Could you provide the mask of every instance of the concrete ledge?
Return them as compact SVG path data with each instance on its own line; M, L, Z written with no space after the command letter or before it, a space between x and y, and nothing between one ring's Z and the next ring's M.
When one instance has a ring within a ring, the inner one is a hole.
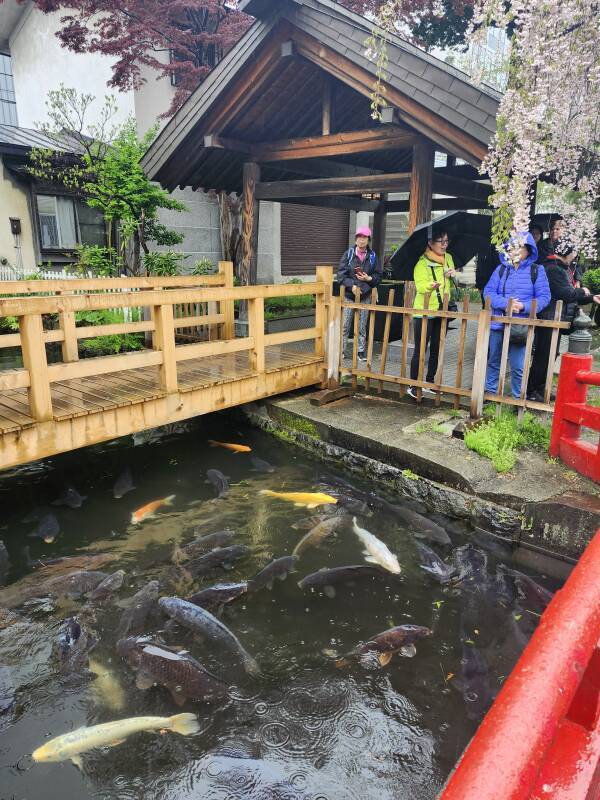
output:
M286 441L292 442L317 455L386 485L394 491L420 501L431 510L465 520L504 539L568 559L576 559L600 525L600 501L597 486L535 452L520 453L518 467L506 475L498 475L489 461L468 450L463 442L438 432L444 430L435 420L440 418L440 408L356 395L322 407L310 405L310 394L303 393L271 399L242 407L252 423ZM435 425L435 432L427 431L428 425Z

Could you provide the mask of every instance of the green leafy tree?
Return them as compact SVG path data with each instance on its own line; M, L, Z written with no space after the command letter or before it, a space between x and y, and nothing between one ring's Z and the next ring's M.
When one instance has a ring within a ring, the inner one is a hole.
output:
M158 216L161 209L184 211L187 207L148 179L139 162L156 135L155 127L140 139L133 118L118 127L111 124L116 108L114 100L106 96L95 125L87 125L86 118L95 98L61 85L58 90L50 91L46 105L50 122L39 127L55 143L53 148L33 150L30 157L30 172L40 179L59 183L82 196L89 206L98 209L106 219L108 248L105 253L105 271L110 263L115 264L111 234L114 225L119 233L119 257L130 274L140 275L144 268L144 261L151 253L150 244L169 247L183 242L183 237L160 222ZM99 252L90 253L88 248L84 255L88 265L99 260Z

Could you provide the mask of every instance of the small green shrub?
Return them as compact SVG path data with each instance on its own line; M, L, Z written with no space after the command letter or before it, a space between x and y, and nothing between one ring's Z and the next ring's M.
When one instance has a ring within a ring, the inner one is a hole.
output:
M582 282L584 286L590 290L592 294L596 294L600 293L600 268L593 269L587 270L583 276Z
M211 260L207 258L203 258L196 261L190 273L195 276L200 276L210 274L215 271L215 265Z
M164 252L151 252L144 255L144 265L148 275L160 277L170 277L180 274L182 262L187 257L184 253L170 251Z
M77 262L72 266L70 271L80 277L86 277L90 276L101 277L118 277L121 273L124 267L124 263L122 258L114 248L110 247L104 247L97 245L77 245Z
M508 472L515 466L518 449L529 448L543 450L547 450L549 445L550 427L541 424L532 414L525 412L521 424L512 410L504 410L499 417L486 419L476 428L465 433L464 442L468 448L491 460L496 470L501 473Z

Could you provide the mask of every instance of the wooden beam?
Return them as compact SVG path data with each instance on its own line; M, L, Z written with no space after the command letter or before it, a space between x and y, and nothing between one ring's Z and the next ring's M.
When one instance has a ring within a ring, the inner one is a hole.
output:
M251 148L250 144L240 140L223 137L216 133L209 133L204 136L204 147L208 149L212 149L231 150L245 154L250 154Z
M481 175L478 169L470 164L463 164L459 165L450 165L434 168L434 175L446 175L454 177L463 178L469 180L481 180L486 179L486 175Z
M488 185L450 176L438 174L434 174L433 179L433 189L434 193L478 200L486 200L492 192L492 187Z
M322 132L323 136L329 135L331 133L332 121L332 107L333 89L331 79L325 74L322 99Z
M263 162L263 166L278 170L282 172L288 172L316 177L347 177L382 174L384 170L378 169L373 169L325 159L315 158L295 161L275 162Z
M288 202L298 205L303 205L321 207L339 208L344 210L374 212L377 208L379 204L377 200L367 200L359 197L349 196L342 196L338 197L312 197L306 198L302 197L282 198L278 201L284 203Z
M260 200L278 200L282 198L307 197L314 197L343 194L394 192L406 191L410 186L411 172L385 174L373 176L359 176L351 178L338 178L310 179L302 181L286 181L259 183L256 186L256 197Z
M477 166L487 155L487 145L474 138L459 128L446 121L440 116L411 98L387 82L385 88L386 102L395 108L400 119L439 145L441 149L447 150ZM353 88L367 98L371 97L374 79L371 72L357 65L349 59L303 31L293 27L292 36L296 44L297 53Z
M240 275L243 284L256 284L258 238L259 206L259 198L256 191L260 177L260 167L254 162L244 163L243 172L243 200Z
M325 157L394 149L406 149L412 147L421 137L414 133L398 126L390 125L372 129L331 134L324 136L314 136L254 144L251 148L251 157L257 162L291 160L306 158Z
M28 371L30 384L28 391L30 414L38 422L53 420L53 410L50 389L49 372L43 335L42 317L38 314L19 317L22 355L24 367Z
M386 226L387 208L387 193L381 195L381 199L374 214L372 248L383 263L385 252Z
M483 209L489 208L489 203L485 200L472 200L468 198L463 198L449 197L447 198L433 198L431 205L431 211L449 211L460 210ZM409 200L401 200L399 201L389 201L387 204L387 213L409 212Z
M415 227L429 220L431 216L432 200L432 185L434 158L435 154L432 146L426 142L419 142L413 148L413 158L410 187L408 232L409 236Z

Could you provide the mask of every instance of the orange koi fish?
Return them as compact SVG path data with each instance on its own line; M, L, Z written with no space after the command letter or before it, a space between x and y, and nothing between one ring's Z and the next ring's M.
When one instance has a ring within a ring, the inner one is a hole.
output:
M170 495L170 496L150 502L133 512L131 516L131 524L138 524L147 519L153 517L158 509L164 505L172 505L176 495Z
M249 446L232 443L225 443L212 440L208 440L209 445L212 447L221 447L228 450L232 451L234 454L241 453L251 452L251 448Z

